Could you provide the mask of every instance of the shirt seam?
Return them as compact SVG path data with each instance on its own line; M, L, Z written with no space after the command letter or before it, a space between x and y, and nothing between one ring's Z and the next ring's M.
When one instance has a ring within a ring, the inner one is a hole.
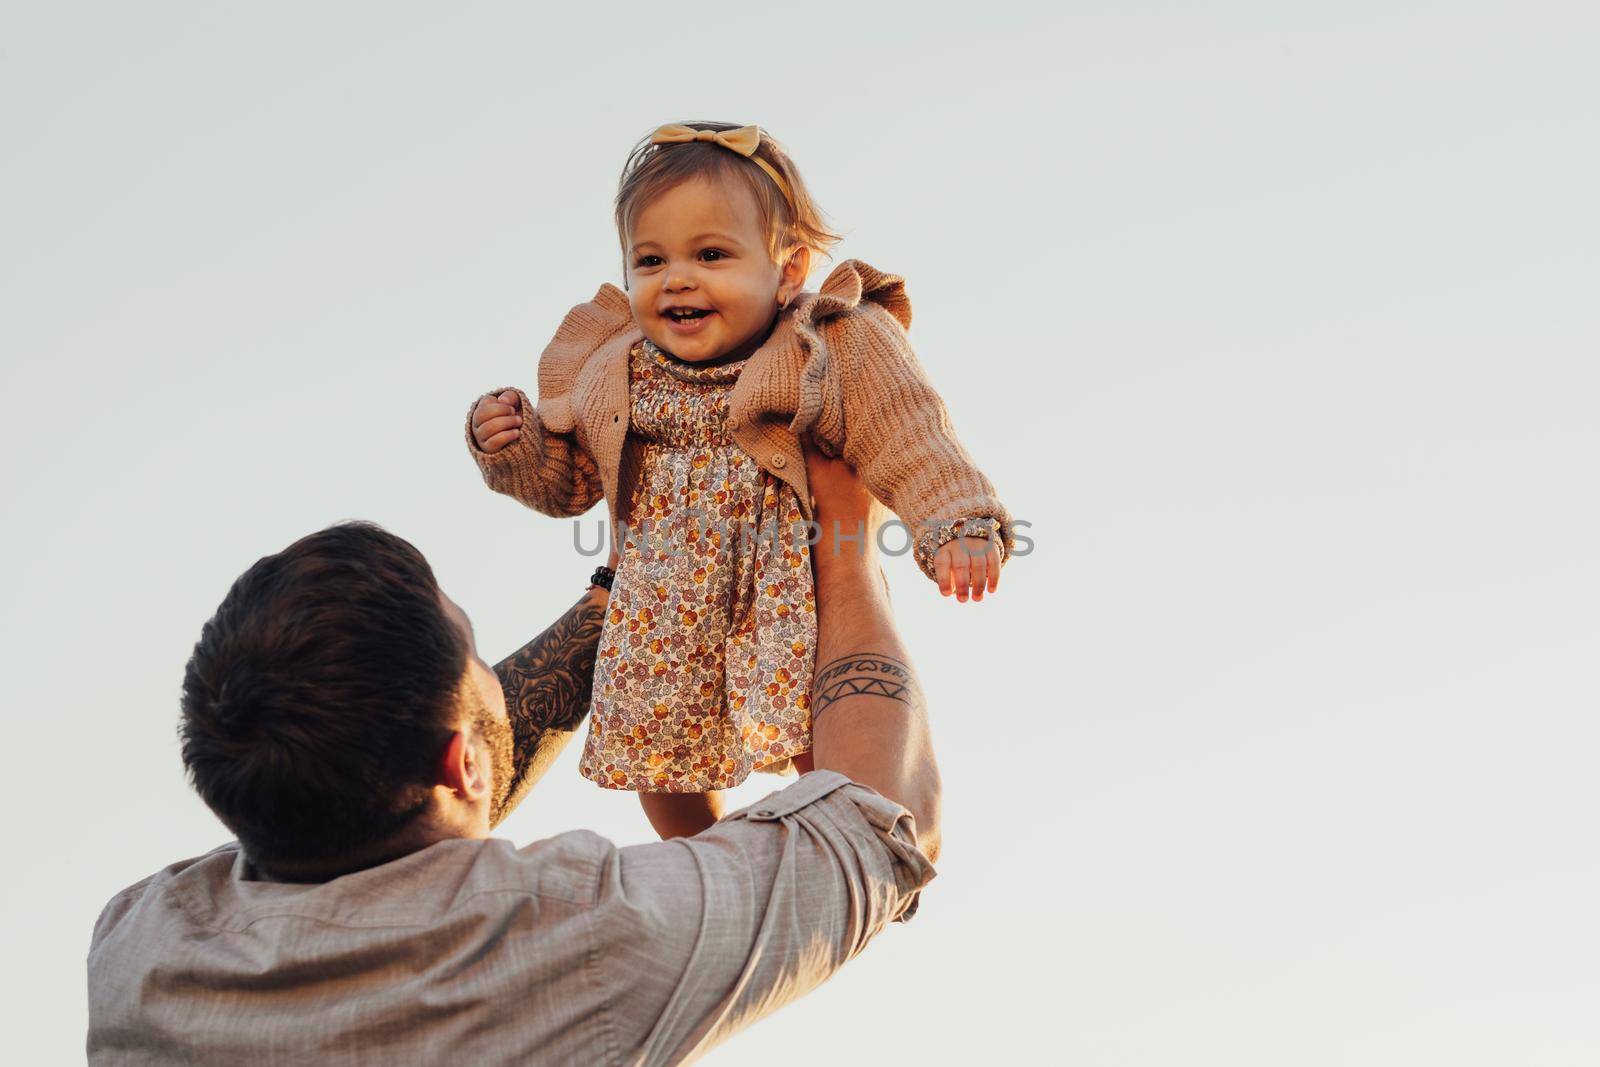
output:
M242 925L220 925L200 919L190 907L187 893L173 894L178 905L196 926L215 932L244 932L260 921L277 918L301 919L347 930L382 930L432 928L436 924L434 920L379 922L357 924L296 911L274 911L254 916ZM460 901L460 906L482 897L512 895L557 901L567 904L589 916L593 910L593 904L533 889L517 888L478 890ZM457 910L451 907L444 914Z
M859 784L839 772L828 769L820 769L809 773L787 787L730 814L742 816L753 821L773 821L793 814L828 797L848 785ZM783 797L792 790L798 791L795 797Z
M583 926L587 943L586 960L586 969L591 981L597 988L600 994L600 1029L604 1036L605 1048L604 1062L610 1064L619 1062L618 1043L612 1011L613 990L606 984L601 966L599 948L594 927L596 908L591 906L585 909Z

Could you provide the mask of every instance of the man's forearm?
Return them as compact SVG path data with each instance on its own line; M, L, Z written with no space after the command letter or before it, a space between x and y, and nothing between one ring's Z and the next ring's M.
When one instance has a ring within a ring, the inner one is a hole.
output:
M817 557L818 646L813 701L813 746L815 767L838 771L906 807L917 821L920 848L933 860L939 853L940 779L932 747L923 695L893 621L883 580L875 558ZM827 533L813 551L828 553L836 549ZM852 554L856 549L848 543L840 551Z
M512 787L502 810L507 815L551 766L589 711L596 654L608 597L605 590L593 587L551 627L493 668L501 683L515 739L515 771Z

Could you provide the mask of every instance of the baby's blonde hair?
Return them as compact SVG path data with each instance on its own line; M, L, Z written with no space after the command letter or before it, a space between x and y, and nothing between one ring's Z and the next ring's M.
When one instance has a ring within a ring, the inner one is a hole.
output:
M655 199L683 183L699 178L741 181L755 194L767 240L769 258L777 264L791 247L802 244L831 261L828 249L843 238L823 224L823 214L809 194L797 168L780 144L763 128L756 154L782 175L793 196L792 205L765 171L752 160L713 142L701 141L654 145L651 140L654 130L634 146L624 166L615 202L614 216L623 255L625 277L632 225L640 212ZM694 129L722 132L739 128L740 124L701 121L681 123Z

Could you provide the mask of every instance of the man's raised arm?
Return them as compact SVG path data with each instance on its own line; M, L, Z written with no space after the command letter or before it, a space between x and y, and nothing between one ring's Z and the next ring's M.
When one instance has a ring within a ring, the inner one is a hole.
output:
M501 814L509 814L554 762L589 711L596 654L608 597L607 590L592 585L578 602L545 631L493 668L502 685L515 743L514 773L511 788Z
M878 557L875 534L887 515L846 462L826 458L808 448L805 462L822 536L813 548L819 633L813 699L813 755L816 768L836 771L904 806L915 818L918 848L932 861L940 851L940 777L932 746L923 694L895 626Z
M807 469L824 538L814 549L819 636L812 711L815 769L788 787L728 816L696 836L621 848L603 866L596 895L607 937L599 971L618 991L612 1023L629 1063L675 1063L692 1058L825 981L890 924L913 916L921 889L932 880L939 843L940 784L922 696L891 617L875 543L877 523L888 516L848 465L816 456L808 448ZM846 533L863 535L835 552L833 521Z

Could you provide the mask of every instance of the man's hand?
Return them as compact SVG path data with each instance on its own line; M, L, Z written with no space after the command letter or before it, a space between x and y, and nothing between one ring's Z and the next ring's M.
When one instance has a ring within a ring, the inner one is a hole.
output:
M496 396L491 394L480 398L472 413L472 430L475 443L484 453L494 453L512 443L520 434L522 419L520 411L520 396L513 390L508 390Z
M605 567L609 568L614 574L620 563L620 550L615 536L613 533L610 552ZM608 590L603 586L591 584L589 587L590 591L597 591L608 594Z
M838 574L842 577L858 571L864 576L876 570L886 590L887 584L878 565L877 532L888 516L888 511L870 492L853 467L843 460L825 456L808 440L802 443L816 520L821 530L820 539L811 552L819 581ZM840 543L844 536L852 537L851 541Z
M843 460L826 456L809 440L802 441L809 485L817 511L826 511L843 522L866 521L875 516L881 517L885 509L867 489L855 469Z

